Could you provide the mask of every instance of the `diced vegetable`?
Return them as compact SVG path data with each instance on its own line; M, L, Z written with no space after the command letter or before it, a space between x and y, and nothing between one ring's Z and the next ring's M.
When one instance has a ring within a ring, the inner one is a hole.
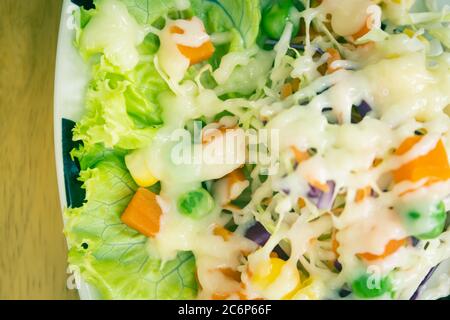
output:
M363 100L357 107L358 111L363 118L370 112L372 111L372 107L365 101Z
M214 293L211 298L213 300L224 300L228 299L230 295L228 294Z
M310 158L310 156L308 152L306 151L302 151L295 147L296 146L291 146L291 151L292 151L294 156L297 163L300 163Z
M266 288L276 281L282 272L284 268L289 268L289 272L290 278L289 284L293 289L285 288L287 292L286 292L279 298L283 298L297 288L300 283L300 276L298 271L296 267L279 258L271 258L266 262L262 262L254 271L251 277L251 280L253 284L262 289Z
M240 197L240 196L249 185L249 181L245 177L242 171L242 169L238 168L227 175L221 179L215 182L213 186L213 193L214 197L219 205L226 207L232 206L233 208L234 203L230 203L233 201ZM241 208L237 208L238 210Z
M238 271L230 268L220 268L219 271L226 277L237 282L240 282L241 280L241 272Z
M380 255L377 255L369 253L359 253L358 256L363 259L368 261L372 261L376 260L383 259L392 254L402 247L407 244L407 240L405 239L395 240L395 239L388 242L385 247L385 251Z
M341 60L341 56L339 52L335 49L333 48L329 48L327 51L327 52L330 56L327 61L327 74L333 73L334 72L340 69L341 68L336 68L332 67L333 62L340 60Z
M378 297L390 291L392 286L388 277L384 277L377 282L374 275L374 279L371 279L371 275L365 274L353 281L352 286L352 291L354 295L360 298L368 299Z
M241 168L235 170L226 176L228 184L228 192L229 198L230 200L234 200L238 198L242 193L249 185L249 181L247 180L246 179L244 174Z
M271 235L265 228L261 223L257 222L246 231L245 236L246 238L251 240L261 246L265 245L269 239ZM275 255L283 260L287 260L289 258L285 251L282 249L280 245L277 245L271 254L277 254Z
M353 40L357 40L365 35L370 32L371 28L370 30L369 25L371 24L372 18L370 15L366 20L366 21L362 27L359 31L352 35Z
M282 99L285 99L293 94L293 89L291 83L287 83L282 86L280 95Z
M160 218L162 214L161 208L157 202L155 194L144 188L139 188L136 192L128 206L121 217L121 221L128 226L134 229L148 237L153 237L159 232L160 226Z
M222 238L224 241L228 241L233 234L232 232L221 226L216 226L213 231L214 235L222 237Z
M291 17L291 10L295 8L294 4L292 0L276 0L264 10L262 17L262 27L264 31L270 38L275 39L280 39L286 26L287 22L292 22L294 27L293 29L292 36L294 36L298 33L300 21L298 20L293 20Z
M450 179L450 167L445 147L442 141L440 139L435 148L428 153L413 160L399 168L393 172L395 182L399 183L403 181L408 180L412 182L416 182L422 179L427 179L427 185L438 181ZM396 151L396 155L400 156L406 153L413 148L415 144L419 142L422 138L421 136L412 136L404 141Z
M431 230L425 233L419 234L414 236L422 240L434 239L440 235L444 231L447 215L445 204L441 201L436 205L430 213L426 214L422 212L412 211L407 212L407 218L422 225L429 225L434 226Z
M363 201L363 200L371 195L372 190L373 189L369 186L358 190L357 191L355 198L355 202L358 203Z
M310 190L308 194L308 198L313 202L314 202L319 209L330 209L332 204L335 188L335 181L327 181L326 185L319 182L315 181L310 183Z
M267 264L265 263L257 268L252 274L252 282L258 285L259 287L264 288L268 286L277 279L281 272L281 271L285 264L285 261L277 258L270 258Z
M266 230L262 224L258 222L256 222L253 226L248 229L247 230L245 236L259 245L262 246L267 242L270 237L270 233Z
M204 43L204 44L197 48L180 45L178 45L178 48L182 54L190 60L190 65L194 65L203 61L205 61L212 57L213 54L215 50L213 45L211 41L208 41Z
M372 109L370 105L365 101L364 100L357 106L353 106L352 108L351 121L353 123L357 123L361 122L368 113L372 111Z
M297 78L296 78L291 81L284 84L281 89L280 95L282 99L285 99L290 96L294 93L298 91L300 87L300 80Z
M207 60L213 56L215 49L211 41L209 39L198 47L191 47L179 44L176 44L182 55L189 59L190 65L194 65L203 61ZM184 30L176 26L173 26L170 31L175 34L184 34Z
M339 258L339 254L337 250L338 250L339 244L336 237L337 231L338 230L334 230L332 233L332 252L335 254L336 258Z
M201 218L209 214L213 209L215 204L213 199L209 192L203 188L199 188L199 189L189 192L183 195L179 198L178 205L179 212L184 215L188 216L192 218L197 219Z
M137 185L144 187L149 187L153 185L158 182L158 179L154 177L148 168L146 164L146 153L140 150L138 150L129 154L125 157L125 161L127 168Z

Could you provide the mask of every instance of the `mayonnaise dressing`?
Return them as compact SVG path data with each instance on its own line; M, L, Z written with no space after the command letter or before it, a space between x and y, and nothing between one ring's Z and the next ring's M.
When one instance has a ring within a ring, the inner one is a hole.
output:
M158 59L164 72L166 72L170 79L177 83L181 81L190 65L189 58L184 56L180 51L178 46L181 45L194 48L199 47L210 39L204 28L202 21L199 18L195 17L190 20L168 20L165 27L159 34L160 40L160 48L158 52ZM177 28L183 30L183 33L175 33L173 28Z
M373 5L371 0L342 0L338 1L334 0L323 0L319 10L326 14L331 14L331 24L334 31L341 36L349 36L358 32L365 24L368 16L368 7Z
M276 54L260 52L256 47L244 52L231 52L222 59L220 67L211 73L219 86L214 90L202 88L201 82L183 81L190 62L180 52L178 45L197 47L210 39L197 18L189 21L168 21L160 35L161 45L157 58L161 69L175 94L161 96L164 125L148 148L137 151L145 160L146 167L153 176L162 182L160 201L164 204L160 232L152 241L163 260L170 260L181 250L194 252L200 288L199 298L225 297L238 298L243 294L249 298L281 299L289 294L295 298L323 298L333 296L343 284L351 282L357 273L372 266L378 266L382 275L392 274L397 298L408 297L428 268L449 257L448 246L432 239L433 255L426 253L424 248L407 245L385 259L365 263L357 254L382 255L389 241L408 238L413 233L428 230L432 225L425 224L413 230L404 222L401 213L412 208L426 212L436 201L449 197L450 183L445 181L424 186L425 181L392 184L391 172L433 149L441 138L449 151L448 129L450 122L444 111L450 103L450 76L446 65L433 70L428 67L423 44L404 35L390 35L387 39L366 47L349 51L335 64L342 69L322 77L317 68L328 60L326 54L318 59L308 35L304 52L287 57L289 37L282 39L276 48ZM244 164L247 143L242 132L234 129L230 135L221 135L213 141L219 144L230 139L242 139L236 150L213 151L213 145L196 146L189 142L180 146L174 138L174 131L181 137L187 135L186 125L191 120L206 117L209 121L224 109L232 112L249 126L251 118L268 121L258 127L279 132L280 171L272 175L264 182L259 181L259 164L252 173L252 199L244 209L227 207L230 201L228 180L222 178ZM301 13L308 31L312 19L318 15L330 15L332 29L338 35L351 36L362 28L370 15L374 16L370 27L379 28L379 7L369 0L324 0L320 6ZM199 187L203 181L218 180L212 182L217 207L206 217L198 221L182 215L177 208L177 199L184 193ZM218 95L226 94L234 88L229 82L236 70L246 68L263 80L256 88L265 87L251 99L219 99ZM264 289L255 285L251 275L268 261L273 250L279 244L290 255L278 277ZM333 199L339 196L345 200L345 206L339 210L318 209L308 197L311 180L321 183L334 182ZM272 234L268 242L260 248L242 235L251 220L259 220ZM412 149L400 156L395 156L395 149L417 129L426 129L427 133ZM232 215L222 214L222 209L230 210L239 230L229 240L215 234L215 228L226 224ZM299 90L283 100L278 92L288 78L302 80ZM370 114L358 123L352 123L352 109L364 101L371 106ZM313 155L292 166L292 146L303 152L314 150ZM299 261L308 273L310 284L299 289L297 265ZM258 72L258 60L261 56L274 63L271 72ZM182 163L174 163L173 150L183 151L194 150ZM337 254L343 271L337 274L327 265ZM220 164L190 161L200 154L208 156ZM229 277L220 270L227 269L241 273L241 282ZM371 191L365 198L355 201L359 191L369 186ZM223 164L224 157L231 154L240 159L232 164ZM338 243L337 251L333 252L332 232ZM184 30L184 34L170 32L174 26ZM416 267L425 261L425 255L431 259L425 266ZM324 113L328 109L333 121ZM445 232L440 238L448 239Z

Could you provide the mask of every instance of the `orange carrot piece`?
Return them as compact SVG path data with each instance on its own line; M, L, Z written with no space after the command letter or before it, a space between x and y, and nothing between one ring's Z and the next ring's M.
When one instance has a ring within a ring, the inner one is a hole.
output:
M270 254L270 257L273 258L279 258L278 254L276 252L272 251Z
M356 40L357 40L365 35L369 32L370 32L370 30L367 26L367 24L363 24L365 25L356 33L352 35L353 39Z
M245 176L241 168L238 168L227 175L227 176L229 180L229 184L231 185L235 183L242 182L246 180Z
M295 147L296 146L291 146L290 148L294 155L295 159L298 163L300 163L304 161L309 159L310 157L309 153L305 151L302 151Z
M171 27L170 32L173 34L183 34L186 32L183 29L175 25Z
M404 155L406 153L411 150L414 146L414 145L420 141L422 137L420 136L415 136L417 135L410 137L405 140L396 151L395 154L398 156Z
M177 44L178 48L182 54L184 56L190 60L190 64L191 66L201 62L207 60L215 53L215 49L210 39L198 47L191 47L183 45ZM177 34L184 34L185 31L177 26L172 26L170 32Z
M224 241L228 241L233 234L232 232L228 230L221 226L216 226L213 231L213 233L214 235L222 237Z
M315 180L309 181L309 183L314 187L326 193L328 193L330 190L330 188L327 183L320 183L322 182Z
M394 171L393 174L395 182L399 182L407 180L414 182L416 182L422 179L427 178L428 179L427 183L433 183L439 181L450 179L450 167L445 147L441 139L437 144L435 148L425 155L418 157ZM414 136L405 140L396 151L396 155L400 156L406 153L412 149L414 145L420 141L422 137L420 136Z
M241 280L241 274L239 271L231 269L232 268L220 268L219 271L226 277L237 282L240 282Z
M330 56L327 62L328 67L327 68L327 74L330 74L342 68L335 68L331 67L332 63L335 61L341 60L341 58L340 54L337 50L333 48L330 48L326 50L330 55Z
M385 251L380 255L376 255L369 253L362 253L358 254L359 257L363 259L368 261L372 261L385 258L395 252L407 243L407 239L403 239L399 240L393 240L389 241L385 247Z
M139 188L128 205L121 217L121 221L128 226L133 229L148 237L153 237L159 232L160 226L160 220L162 213L162 211L156 200L156 195L145 188Z
M232 172L227 175L228 191L228 196L230 200L234 200L238 198L242 193L248 185L247 181L243 172L241 168L238 168Z
M339 254L337 250L339 246L339 243L336 238L337 231L335 230L333 230L332 235L332 251L336 256L336 258L339 258Z
M301 81L299 80L301 79L295 78L291 81L291 83L293 91L293 92L297 92L300 88Z
M369 186L358 190L357 191L355 198L355 202L358 203L362 202L366 197L370 196L372 190L373 189Z
M228 299L230 295L229 294L215 293L214 293L211 298L213 300L224 300Z
M379 158L375 158L373 162L372 166L375 167L379 166L383 161L383 159Z
M209 59L214 54L215 50L215 49L211 41L207 41L199 47L197 48L180 45L178 45L178 47L180 51L185 57L189 58L191 66L201 62Z
M287 83L283 85L281 89L281 98L284 99L285 99L293 94L293 88L291 83Z
M306 207L306 203L304 199L302 197L298 198L297 203L297 204L300 210L301 209L303 208Z
M372 21L369 21L373 18L369 17L368 17L365 22L361 29L354 34L352 36L353 40L357 40L365 35L372 30L368 27L368 24Z

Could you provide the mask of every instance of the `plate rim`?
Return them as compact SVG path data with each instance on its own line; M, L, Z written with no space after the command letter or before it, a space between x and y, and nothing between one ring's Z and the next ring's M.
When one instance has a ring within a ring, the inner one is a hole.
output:
M80 86L86 86L90 78L88 67L72 44L75 38L75 29L69 26L74 22L72 12L80 8L69 0L63 0L58 36L54 81L53 113L54 141L54 151L58 190L61 211L64 226L66 222L64 212L67 207L67 201L65 187L63 159L62 132L62 119L64 118L75 121L81 116L84 111L84 92ZM93 286L88 284L79 276L75 275L75 279L79 295L81 300L98 300L100 297L97 291ZM422 287L421 291L427 290L431 283L435 283L441 274L447 274L445 269L450 268L450 259L442 262L428 282ZM77 99L71 100L67 100L64 94L71 90L77 93ZM72 59L68 62L67 55L70 55ZM68 249L69 247L66 237L64 238ZM66 71L69 69L73 70L70 74ZM76 78L75 84L71 83ZM70 276L68 267L68 277Z
M89 79L86 73L86 68L76 69L80 71L76 76L81 82L74 86L65 85L73 78L73 74L68 75L65 71L71 68L72 61L67 62L67 53L73 56L78 56L81 63L83 61L73 46L73 41L75 37L75 30L70 28L70 24L73 24L73 13L78 7L69 0L64 0L62 5L57 44L57 49L55 66L53 103L54 151L58 190L60 205L64 227L66 223L64 215L67 205L65 186L63 159L62 130L62 119L76 120L78 114L85 110L83 105L77 104L77 100L67 100L66 95L68 90L69 91L83 83L83 77L86 84ZM81 300L94 300L98 299L98 294L93 286L86 283L75 271L74 276L77 291ZM68 264L67 271L68 279L72 272ZM68 249L70 249L66 237L64 237ZM65 108L70 103L70 110Z

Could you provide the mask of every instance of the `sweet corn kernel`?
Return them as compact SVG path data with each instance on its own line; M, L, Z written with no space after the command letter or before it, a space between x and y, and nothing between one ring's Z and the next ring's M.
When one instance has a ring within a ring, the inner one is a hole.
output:
M143 187L149 187L155 184L159 180L153 176L150 171L147 167L145 160L144 154L140 152L135 152L130 154L125 157L125 162L128 169L132 177L138 186Z
M264 261L259 264L253 274L252 278L252 282L258 286L262 288L266 288L268 286L276 280L280 274L282 269L286 263L284 260L277 258L271 258L267 261Z
M251 280L255 287L260 290L263 297L270 300L289 299L301 286L300 275L295 265L282 260L281 259L272 257L268 260L260 264L253 275Z

